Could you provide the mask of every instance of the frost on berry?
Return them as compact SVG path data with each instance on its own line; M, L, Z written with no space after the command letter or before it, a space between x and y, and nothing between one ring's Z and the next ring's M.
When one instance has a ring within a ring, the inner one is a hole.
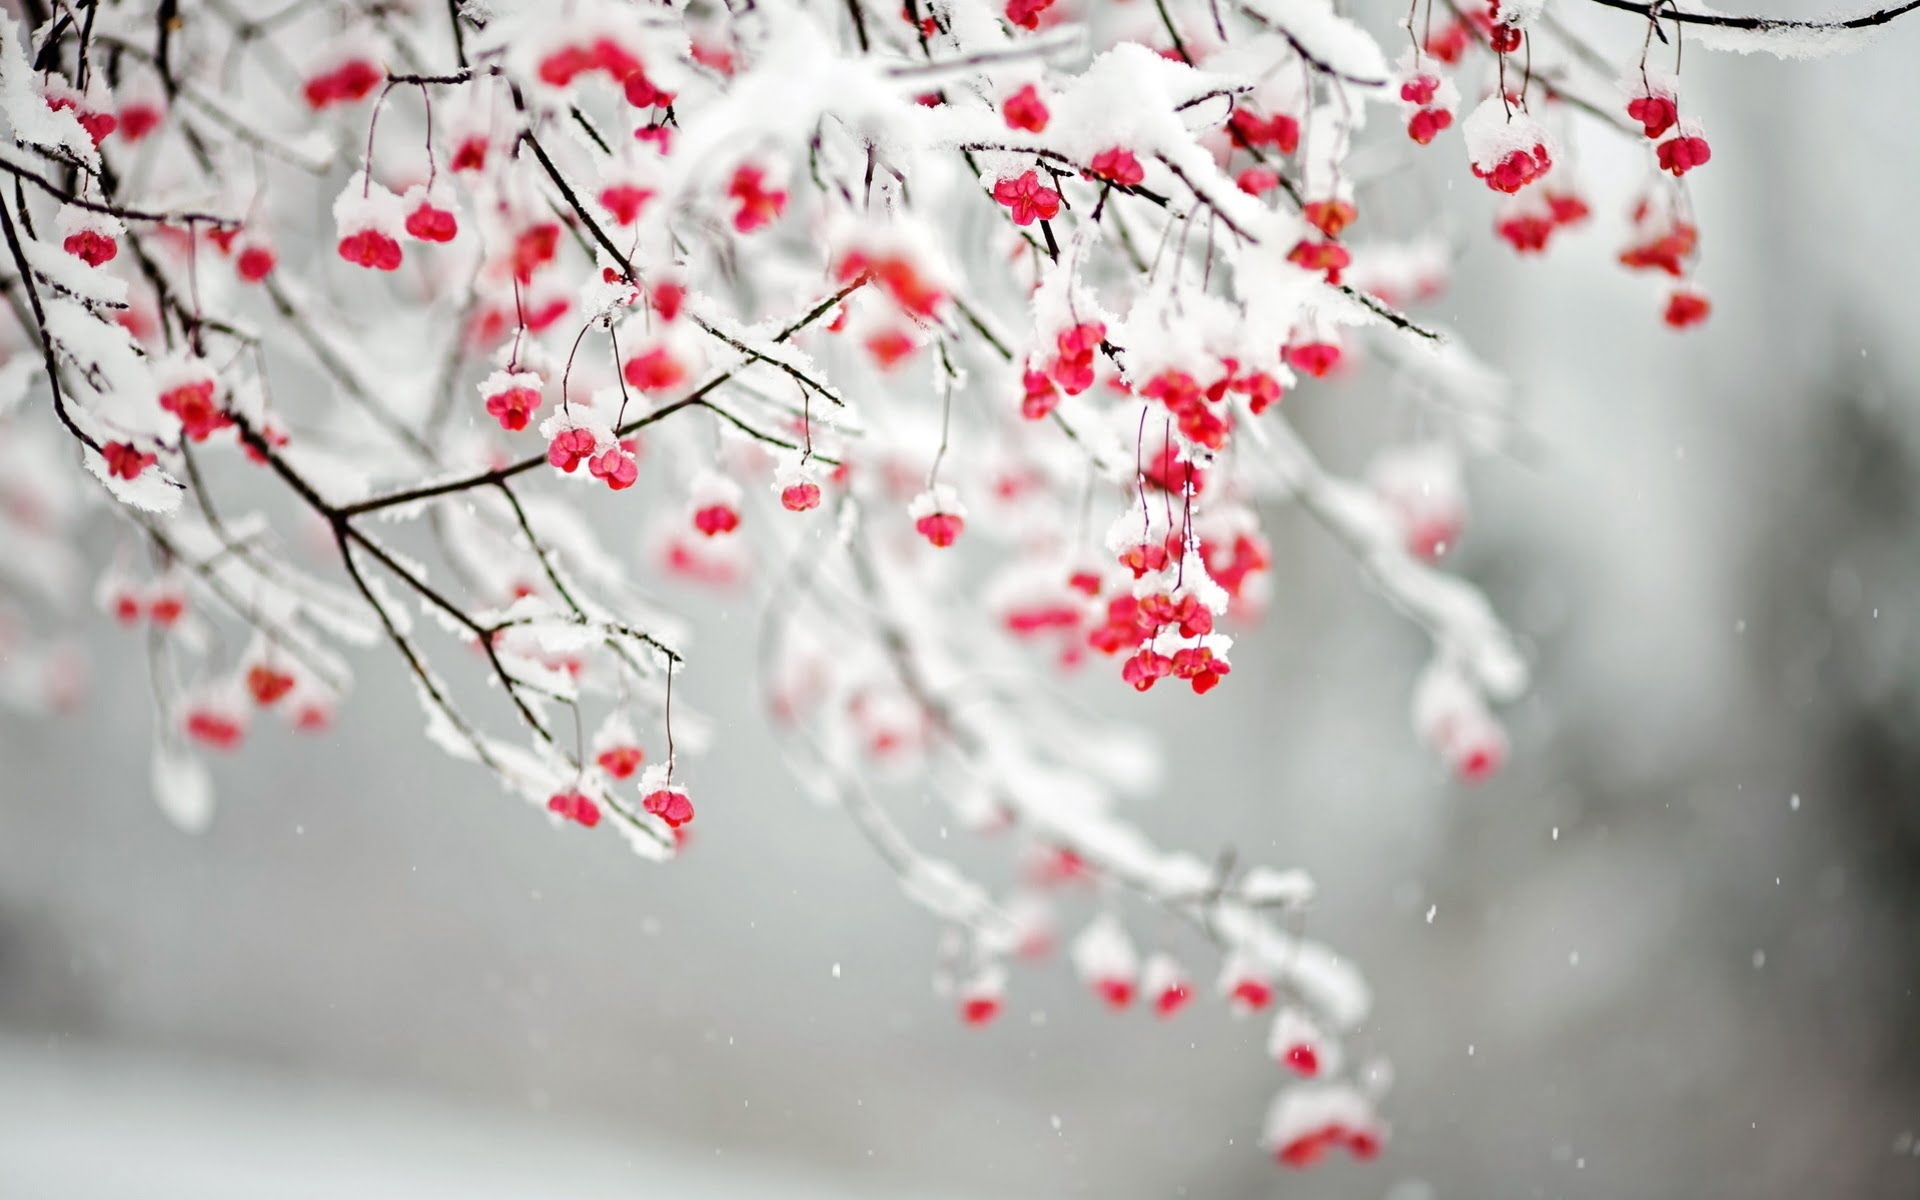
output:
M772 489L785 511L803 513L819 507L822 499L822 493L815 473L804 458L795 458L782 461L772 480Z
M1217 985L1218 992L1225 997L1236 1014L1242 1015L1263 1010L1272 1003L1274 995L1273 977L1261 960L1252 954L1236 951L1224 959Z
M504 431L517 432L526 428L532 416L542 405L543 380L536 372L500 370L490 375L478 385L486 412L495 419Z
M1427 668L1416 687L1413 704L1415 730L1423 740L1464 782L1480 782L1497 773L1506 762L1507 737L1470 678L1456 664L1439 657Z
M945 548L953 545L965 528L966 509L952 488L943 484L937 484L916 495L908 509L908 516L913 521L916 532L934 547Z
M235 690L227 687L206 687L192 694L181 707L180 729L188 739L204 748L225 752L237 749L249 729L246 710Z
M603 721L595 732L591 747L592 761L612 780L623 781L634 777L645 763L646 756L634 728L625 711L615 708Z
M175 355L157 362L153 368L152 376L158 392L158 407L177 419L181 433L192 441L201 442L233 423L224 405L224 396L210 364L187 355Z
M1298 1006L1288 1005L1278 1010L1269 1029L1267 1052L1276 1063L1305 1078L1325 1077L1336 1072L1340 1064L1337 1046L1330 1040L1310 1014Z
M692 481L689 490L689 504L692 527L701 534L710 538L733 533L741 524L742 489L731 478L714 471L704 471Z
M301 677L295 664L285 651L275 647L263 637L254 641L242 663L241 681L247 695L260 708L270 708L282 702L300 686Z
M597 443L594 433L588 428L568 425L558 429L550 435L547 456L549 464L561 472L571 474L584 462L588 461L596 451Z
M1127 187L1139 186L1145 179L1144 168L1132 150L1119 146L1111 146L1097 153L1090 162L1091 171L1095 178Z
M388 272L397 270L404 259L398 237L406 231L407 217L405 206L399 196L377 184L367 184L364 175L354 175L336 198L333 211L338 234L337 253L340 258L356 266Z
M1481 102L1466 119L1462 126L1473 174L1495 191L1511 195L1543 178L1552 169L1556 140L1543 123L1524 112L1512 112L1497 94Z
M460 231L452 198L443 191L429 190L424 184L408 190L401 198L401 207L405 213L404 228L408 235L420 241L443 243L452 241Z
M118 119L111 109L111 100L101 91L96 89L90 95L74 87L57 75L42 78L40 83L42 98L50 111L71 113L96 148L118 128Z
M1459 454L1448 444L1433 442L1425 444L1390 448L1378 454L1366 473L1370 485L1399 525L1406 550L1417 557L1431 561L1439 558L1455 546L1465 522L1466 504Z
M1148 958L1141 972L1140 981L1141 990L1157 1016L1164 1018L1171 1016L1183 1009L1193 997L1193 985L1183 968L1171 957L1162 953L1156 953Z
M685 789L670 782L667 777L667 767L663 764L656 764L646 769L639 782L643 811L657 818L671 828L677 830L694 820L694 808Z
M1128 1007L1135 997L1140 966L1137 953L1119 921L1110 914L1103 914L1087 925L1071 944L1071 955L1074 968L1082 980L1108 1007L1119 1009Z
M143 591L142 603L149 620L160 629L170 629L179 624L188 611L188 599L184 584L176 573L166 573L154 578Z
M990 1024L999 1014L1004 1004L1007 974L1004 968L991 963L972 973L958 990L960 1017L965 1024L976 1027Z
M115 217L70 205L60 209L57 219L62 248L69 254L92 267L104 266L118 255L120 239L125 235L124 227Z
M1358 1160L1376 1158L1384 1144L1387 1131L1368 1100L1357 1090L1345 1084L1302 1083L1282 1091L1270 1108L1263 1132L1263 1143L1278 1164L1297 1170L1314 1166L1334 1152L1343 1152Z

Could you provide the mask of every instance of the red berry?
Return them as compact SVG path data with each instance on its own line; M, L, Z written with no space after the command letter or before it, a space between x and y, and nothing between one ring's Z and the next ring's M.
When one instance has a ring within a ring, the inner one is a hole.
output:
M1004 101L1002 107L1003 118L1008 128L1038 133L1046 128L1050 118L1049 110L1032 83L1021 87Z
M1711 156L1710 147L1704 138L1697 136L1678 136L1658 145L1657 156L1660 167L1678 177L1708 162Z
M732 533L740 524L740 514L730 505L722 503L702 506L693 513L693 524L697 531L709 537Z
M784 212L788 197L786 190L765 188L762 168L744 164L737 169L728 187L728 195L737 203L732 223L737 231L744 233L751 232L769 224Z
M1642 123L1645 136L1650 139L1657 139L1677 122L1677 108L1672 98L1662 95L1643 95L1630 100L1626 110L1631 118Z
M598 754L596 761L601 769L613 778L623 780L632 776L639 768L644 760L644 753L640 747L629 745L609 747Z
M625 226L637 220L644 205L653 195L652 190L629 184L616 184L603 189L599 196L600 202L614 217L616 223Z
M83 229L66 236L62 246L67 252L96 268L111 260L117 255L117 241L113 238L93 230Z
M254 244L243 247L234 261L236 273L242 280L251 283L259 282L272 272L277 264L277 259L273 250L263 245Z
M185 722L185 732L192 739L211 748L225 751L237 747L244 735L244 726L234 717L211 709L199 708L188 712Z
M991 1022L1000 1012L1002 1004L998 995L980 994L969 996L963 999L961 1007L961 1016L966 1025L981 1026Z
M1313 201L1303 206L1302 215L1329 238L1336 238L1357 219L1357 209L1349 202L1338 199Z
M341 239L338 245L339 256L347 262L366 268L387 271L397 270L403 259L401 247L395 239L376 230L369 229L352 233Z
M643 798L642 806L645 811L657 817L675 830L694 819L694 810L687 795L677 788L664 788L651 792Z
M256 703L264 707L271 706L293 689L296 681L291 674L278 670L266 664L256 664L249 669L246 676L246 687Z
M1033 30L1038 28L1042 14L1051 6L1054 0L1008 0L1005 11L1009 21L1026 29Z
M1705 321L1710 314L1711 304L1705 296L1693 291L1679 290L1671 294L1663 314L1664 323L1675 329L1684 329Z
M1413 114L1409 120L1408 133L1411 139L1421 145L1429 145L1438 134L1451 126L1453 117L1449 111L1442 109L1421 109Z
M683 363L665 346L655 346L627 361L623 367L623 376L629 385L647 392L665 391L677 386L686 379L688 371Z
M1288 365L1304 374L1317 378L1326 377L1339 363L1343 354L1337 344L1322 342L1309 342L1287 347L1284 353Z
M172 413L180 420L184 433L195 442L203 441L214 432L231 424L231 419L215 402L215 382L210 379L204 379L171 388L161 393L158 402L162 409Z
M601 815L598 805L578 790L556 793L548 799L548 810L590 829L598 825Z
M458 232L458 223L454 212L434 206L431 202L423 201L406 216L405 227L408 234L420 240L445 243L454 239Z
M1311 1045L1300 1043L1289 1047L1284 1058L1285 1064L1303 1076L1312 1077L1319 1073L1319 1057L1317 1051Z
M108 467L109 475L130 481L137 479L146 469L157 461L154 455L142 452L129 442L109 442L102 446L102 454Z
M1133 152L1122 147L1112 147L1097 153L1090 163L1094 176L1123 186L1138 186L1144 179L1144 169Z

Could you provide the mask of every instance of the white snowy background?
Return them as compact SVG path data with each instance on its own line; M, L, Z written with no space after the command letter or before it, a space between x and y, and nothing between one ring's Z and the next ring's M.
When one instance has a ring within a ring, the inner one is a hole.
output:
M1614 266L1632 149L1593 134L1577 147L1599 224L1524 262L1487 234L1491 198L1447 162L1466 258L1442 315L1518 382L1528 436L1471 477L1476 519L1455 560L1529 637L1539 683L1514 715L1514 767L1477 790L1453 786L1411 741L1404 708L1423 648L1308 523L1277 520L1275 609L1214 695L1132 697L1102 678L1104 704L1159 725L1170 753L1192 765L1141 822L1201 847L1231 844L1316 873L1324 895L1309 927L1356 958L1380 996L1363 1043L1394 1060L1393 1143L1378 1164L1283 1173L1254 1144L1278 1072L1260 1056L1261 1028L1200 1004L1169 1023L1099 1010L1059 968L1021 972L999 1025L968 1030L930 989L931 930L847 822L802 800L765 747L750 688L751 606L703 605L688 693L722 720L723 747L697 767L703 802L695 852L667 870L641 865L610 840L555 831L422 743L398 674L377 656L335 735L317 742L268 730L218 771L223 808L204 837L179 835L146 794L148 707L141 658L97 619L95 688L82 715L49 724L0 723L0 1197L47 1198L781 1196L1795 1197L1920 1195L1920 885L1920 367L1914 202L1920 178L1920 24L1851 57L1804 64L1697 54L1686 65L1689 102L1714 136L1714 162L1695 176L1714 320L1682 337L1658 325L1658 296ZM1382 387L1304 389L1287 404L1332 462L1356 467L1381 430L1413 420ZM1624 62L1636 29L1594 18Z

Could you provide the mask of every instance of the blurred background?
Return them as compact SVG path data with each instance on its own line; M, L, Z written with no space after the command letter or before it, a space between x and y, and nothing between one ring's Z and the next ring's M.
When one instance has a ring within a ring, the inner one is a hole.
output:
M784 778L751 695L751 603L704 604L687 689L724 732L696 775L703 803L694 853L664 870L639 863L611 839L558 835L482 777L426 748L394 663L373 654L334 735L314 741L267 729L217 771L222 808L204 837L180 835L150 801L145 669L104 619L93 619L94 683L83 711L52 723L0 722L0 1197L454 1196L1317 1197L1912 1197L1920 1186L1920 350L1914 343L1919 19L1852 57L1809 63L1689 54L1686 98L1714 138L1713 164L1695 178L1713 320L1682 336L1659 324L1663 293L1612 265L1640 164L1636 148L1588 130L1576 155L1597 220L1535 262L1492 240L1490 199L1445 162L1464 254L1454 289L1430 310L1517 382L1523 437L1472 473L1473 519L1451 567L1480 582L1529 644L1538 683L1511 718L1513 765L1482 787L1458 787L1413 743L1406 707L1424 642L1368 591L1336 545L1294 512L1271 514L1277 565L1272 613L1236 653L1234 678L1209 700L1087 689L1106 709L1152 725L1169 757L1201 763L1140 822L1183 843L1310 869L1323 888L1308 930L1358 961L1379 997L1362 1041L1394 1062L1393 1143L1379 1162L1282 1173L1257 1148L1260 1118L1278 1082L1260 1027L1201 1004L1172 1023L1098 1010L1061 968L1021 973L1002 1022L972 1031L930 990L936 931L844 819L809 804ZM1350 470L1409 419L1376 371L1341 389L1301 389L1288 408L1331 464ZM1575 13L1619 62L1638 53L1634 18Z

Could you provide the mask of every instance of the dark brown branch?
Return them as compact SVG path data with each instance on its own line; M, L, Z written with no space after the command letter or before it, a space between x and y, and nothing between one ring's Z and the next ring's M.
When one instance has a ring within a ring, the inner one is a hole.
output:
M45 312L10 211L4 202L0 200L0 226L10 253L16 265L36 323L56 414L62 423L76 439L97 453L102 452L99 442L80 428L69 412L60 379L53 339L48 329Z
M541 452L491 470L392 493L345 506L339 512L345 518L497 484L547 463L546 455ZM710 379L687 396L625 424L615 430L616 436L624 437L688 407L697 406L705 407L756 437L790 448L791 444L754 430L723 411L705 403L705 396L732 378L736 371L728 370ZM776 343L783 342L824 315L865 283L863 279L849 284L817 304L805 314L780 331L772 340Z
M1782 19L1768 17L1691 13L1676 8L1666 0L1590 0L1601 6L1635 14L1647 18L1708 27L1759 32L1788 31L1813 32L1858 30L1887 24L1920 8L1920 0L1911 0L1899 5L1839 20Z

